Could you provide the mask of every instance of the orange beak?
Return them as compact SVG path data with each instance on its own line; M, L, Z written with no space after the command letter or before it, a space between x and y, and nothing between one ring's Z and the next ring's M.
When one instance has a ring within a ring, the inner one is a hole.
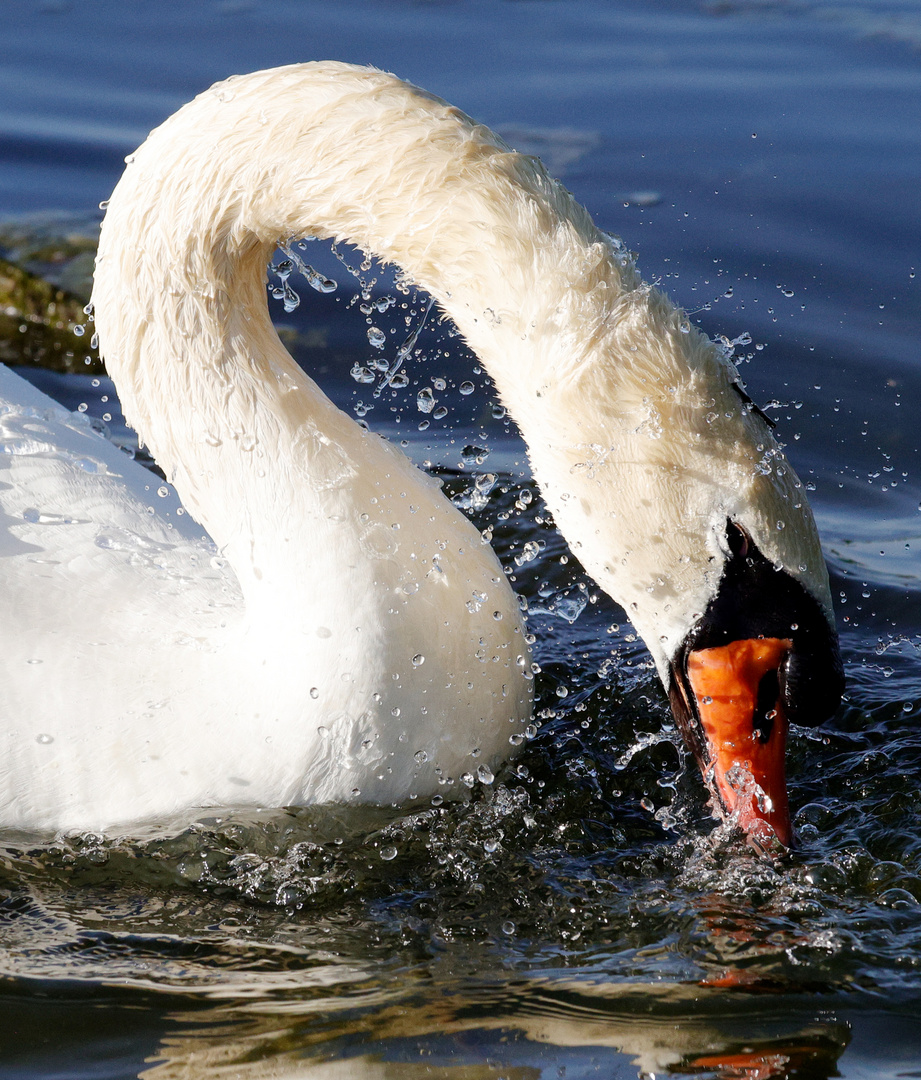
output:
M787 725L777 673L793 644L789 639L760 638L734 641L724 646L697 650L689 654L687 669L710 756L708 773L725 810L759 848L768 851L780 844L788 848L793 840L787 797L784 763Z

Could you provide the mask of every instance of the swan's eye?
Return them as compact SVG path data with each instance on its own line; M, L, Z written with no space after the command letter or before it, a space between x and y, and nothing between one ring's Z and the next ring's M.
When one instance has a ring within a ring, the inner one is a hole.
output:
M727 518L726 529L726 541L730 552L733 557L743 558L748 554L750 539L748 534L741 526Z

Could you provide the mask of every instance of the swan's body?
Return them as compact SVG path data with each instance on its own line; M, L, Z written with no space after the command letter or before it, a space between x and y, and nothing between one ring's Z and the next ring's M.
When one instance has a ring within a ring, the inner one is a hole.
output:
M265 311L264 269L278 240L309 234L345 240L398 265L448 312L487 368L529 446L532 466L561 529L599 584L624 606L674 692L676 656L708 636L701 628L738 559L757 551L805 599L809 655L833 637L826 571L803 493L761 418L743 406L732 365L662 295L642 284L629 257L544 170L438 99L379 72L328 62L236 77L207 91L155 131L133 158L111 199L102 231L93 300L101 348L127 416L221 555L215 567L188 516L163 517L151 478L98 440L87 453L105 465L91 474L58 453L13 453L2 497L12 543L3 572L19 591L6 623L15 649L3 656L7 748L0 769L0 822L29 826L105 826L207 803L271 804L353 798L396 802L506 757L530 710L527 653L514 599L495 560L473 529L401 455L336 410L282 348ZM22 518L35 510L81 521L47 525ZM44 578L31 580L32 547L41 553ZM747 538L742 554L726 532L728 520ZM56 420L60 439L93 439ZM783 622L765 630L775 638L800 637ZM24 427L14 389L7 423Z
M2 368L0 398L18 403L0 417L0 437L7 453L0 502L9 523L3 565L17 564L5 579L3 823L31 827L99 828L203 805L280 805L356 799L383 802L440 791L438 780L498 764L530 715L526 663L518 609L491 551L433 483L376 437L353 426L356 473L339 476L347 460L339 441L335 469L315 459L330 446L317 441L312 462L313 495L336 511L326 529L321 516L288 537L316 579L286 582L293 612L269 595L255 609L244 604L237 579L212 545L154 475L41 395L20 393L19 378ZM273 532L284 543L284 520Z

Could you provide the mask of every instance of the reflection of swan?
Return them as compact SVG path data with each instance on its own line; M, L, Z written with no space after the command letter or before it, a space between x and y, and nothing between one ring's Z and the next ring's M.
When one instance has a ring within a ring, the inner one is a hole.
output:
M418 997L403 995L382 1006L349 1011L342 1000L327 1002L319 1021L316 1000L291 1001L276 1010L262 1002L178 1014L176 1029L167 1033L141 1076L145 1080L208 1080L231 1076L238 1080L413 1080L424 1077L445 1080L533 1080L542 1075L585 1074L587 1053L593 1058L591 1071L604 1076L705 1075L736 1080L759 1080L805 1073L831 1077L850 1036L846 1024L824 1011L795 1006L767 1011L762 1000L704 991L693 984L593 983L533 979L467 993L453 985Z
M785 711L806 723L823 719L838 700L840 676L825 567L801 486L737 384L734 368L661 294L643 284L622 244L604 234L540 166L438 99L378 72L327 62L256 73L213 87L156 130L134 157L111 199L100 242L94 298L100 345L128 416L222 556L211 565L195 528L143 472L6 374L5 483L3 710L8 734L0 779L0 821L26 826L104 826L200 804L265 804L357 798L387 802L459 787L458 777L506 757L529 712L528 657L513 595L475 531L400 454L338 412L284 352L269 322L264 297L265 266L277 240L309 233L350 242L400 266L450 314L492 375L528 444L534 471L561 528L594 578L625 607L653 654L685 736L726 806L750 770L775 803L741 809L744 826L788 835L782 768Z

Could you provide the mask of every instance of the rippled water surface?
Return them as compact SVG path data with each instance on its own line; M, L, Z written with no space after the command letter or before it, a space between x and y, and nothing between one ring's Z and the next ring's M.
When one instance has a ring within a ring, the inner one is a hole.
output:
M537 663L537 724L513 770L475 780L463 800L383 810L208 811L128 837L0 835L0 1075L14 1077L441 1077L468 1080L688 1074L721 1078L921 1076L921 608L919 291L915 268L921 256L921 10L915 2L490 2L382 2L47 3L5 9L0 110L0 253L80 293L89 261L78 244L60 261L54 237L90 238L123 159L155 124L217 77L279 63L333 57L386 67L450 99L547 163L709 333L732 339L748 390L770 414L812 496L830 562L849 680L846 702L827 728L794 730L788 767L799 849L781 865L761 862L711 817L693 763L687 764L649 658L624 617L586 578L544 516L519 443L481 374L449 329L429 318L404 377L375 397L374 358L392 362L397 344L424 318L425 298L399 294L375 268L372 297L395 296L381 351L369 339L348 252L318 252L313 262L340 285L326 296L291 278L302 300L294 313L275 305L286 342L339 402L427 463L491 538L528 607ZM72 408L84 405L126 440L113 390L101 374L61 375L32 368L27 375ZM78 369L86 342L72 339Z

